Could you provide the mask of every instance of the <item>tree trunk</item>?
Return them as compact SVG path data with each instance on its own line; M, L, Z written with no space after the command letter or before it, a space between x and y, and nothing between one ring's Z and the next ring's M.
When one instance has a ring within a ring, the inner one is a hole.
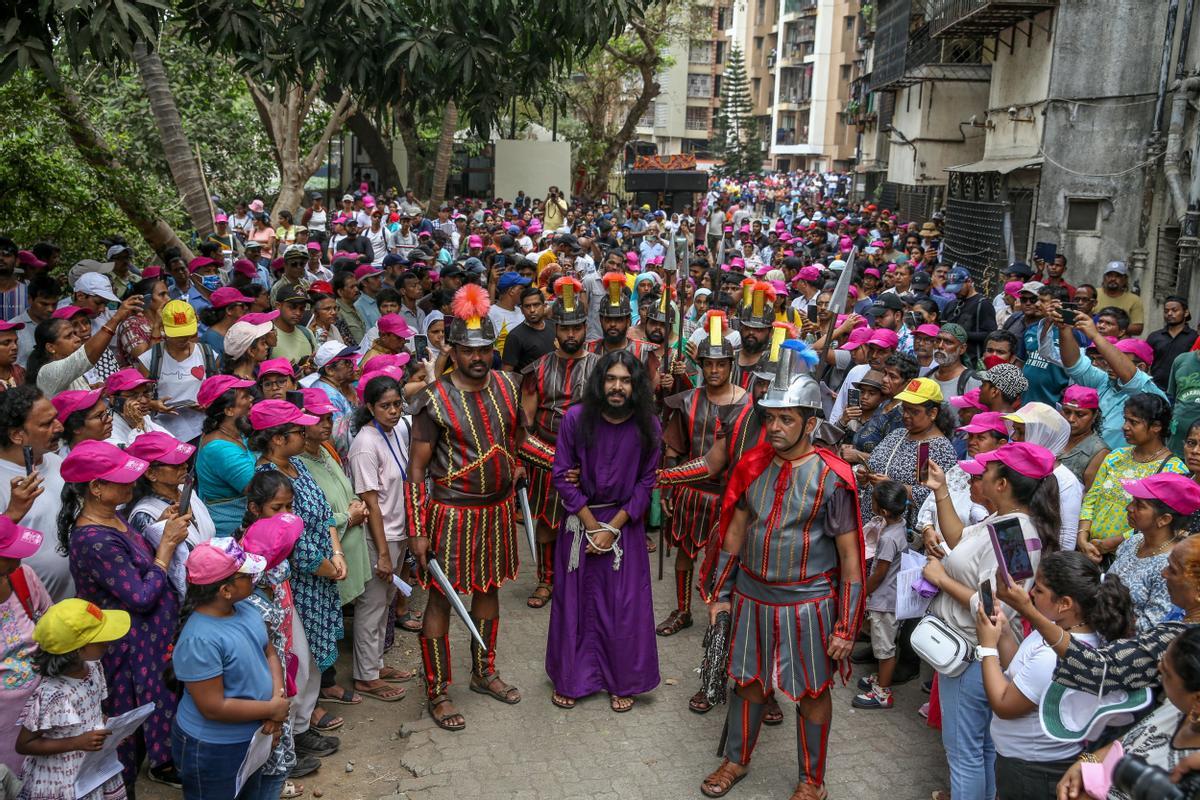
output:
M172 178L193 226L201 238L214 231L213 213L200 168L182 124L182 120L166 76L164 65L158 53L148 49L143 41L135 45L133 55L143 87L148 96L153 117L158 130Z
M391 140L384 136L371 119L359 110L347 118L346 125L354 135L379 174L378 188L381 193L393 188L403 195L404 187L396 167Z
M457 126L458 112L455 102L451 101L446 104L438 144L428 208L430 215L440 206L444 198L450 165L453 153L453 141Z
M420 140L417 131L417 124L410 110L404 109L397 109L395 114L396 126L405 145L408 168L408 189L412 190L417 197L425 196L426 191L425 180L426 172L424 159L421 153Z
M635 134L638 122L649 107L651 102L661 93L661 86L654 78L654 70L658 60L656 55L653 63L641 62L638 66L642 81L642 90L628 110L623 124L616 134L608 143L598 160L589 193L594 198L608 191L609 177L614 165L622 154L626 145Z
M145 203L140 181L120 162L112 149L86 117L80 99L74 90L67 86L47 84L47 95L65 124L67 132L83 158L99 175L98 186L121 210L136 228L150 247L160 256L167 248L176 247L186 261L192 259L192 253L167 222L158 216L154 209Z

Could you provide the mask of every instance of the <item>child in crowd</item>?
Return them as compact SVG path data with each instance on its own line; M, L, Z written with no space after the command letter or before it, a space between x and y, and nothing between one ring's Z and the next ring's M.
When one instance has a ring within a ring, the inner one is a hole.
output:
M236 791L238 773L254 736L259 731L279 738L290 708L284 685L283 669L275 649L269 644L267 628L255 607L243 602L252 593L256 576L264 571L266 563L262 556L247 554L233 538L217 537L194 548L187 561L188 593L181 616L181 628L172 659L175 676L184 686L172 733L172 753L182 782L184 800L202 800L206 798L236 798L240 800L278 800L278 786L272 798L262 792L262 767L249 776L240 790Z
M896 660L896 640L898 629L895 613L897 573L900 567L901 554L909 549L905 519L908 503L907 490L900 483L888 480L877 484L872 491L872 504L875 515L883 519L885 524L879 534L872 567L865 589L868 595L866 606L873 654L878 661L878 673L861 679L858 685L864 691L852 700L854 708L871 709L887 709L893 706L891 687Z
M34 658L34 666L42 680L25 705L16 744L16 752L26 756L19 800L53 800L76 797L75 780L86 751L99 751L112 731L106 730L101 704L108 694L101 659L111 642L118 641L130 631L131 615L121 610L104 611L84 600L71 598L51 606L35 625L34 639L40 648ZM127 796L122 776L118 773L90 792L81 796L82 800L121 800Z

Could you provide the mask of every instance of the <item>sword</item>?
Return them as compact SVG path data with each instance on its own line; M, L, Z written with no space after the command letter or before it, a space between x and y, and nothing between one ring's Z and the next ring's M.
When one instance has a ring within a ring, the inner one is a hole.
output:
M429 557L427 561L427 569L447 599L452 609L460 618L466 626L473 639L487 651L487 646L456 591L435 558Z
M523 512L525 533L535 567L537 566L538 556L534 521L529 502L526 480L520 480L517 485L517 495Z

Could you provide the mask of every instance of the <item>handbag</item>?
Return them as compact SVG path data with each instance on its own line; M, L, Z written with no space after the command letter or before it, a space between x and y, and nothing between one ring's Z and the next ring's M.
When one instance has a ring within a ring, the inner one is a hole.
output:
M918 655L939 673L948 677L955 677L963 673L975 659L974 647L967 639L938 617L927 615L920 620L911 636L911 645Z

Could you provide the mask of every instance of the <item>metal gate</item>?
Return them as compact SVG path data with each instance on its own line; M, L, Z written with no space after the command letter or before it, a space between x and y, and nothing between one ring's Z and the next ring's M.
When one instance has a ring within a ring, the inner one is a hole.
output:
M1010 187L1006 177L997 172L951 172L947 190L946 217L946 232L943 258L946 262L961 264L970 270L981 292L991 295L1000 290L1001 270L1009 264L1009 235L1005 224L1011 225L1013 260L1027 261L1031 251L1031 238L1037 199L1037 187Z

